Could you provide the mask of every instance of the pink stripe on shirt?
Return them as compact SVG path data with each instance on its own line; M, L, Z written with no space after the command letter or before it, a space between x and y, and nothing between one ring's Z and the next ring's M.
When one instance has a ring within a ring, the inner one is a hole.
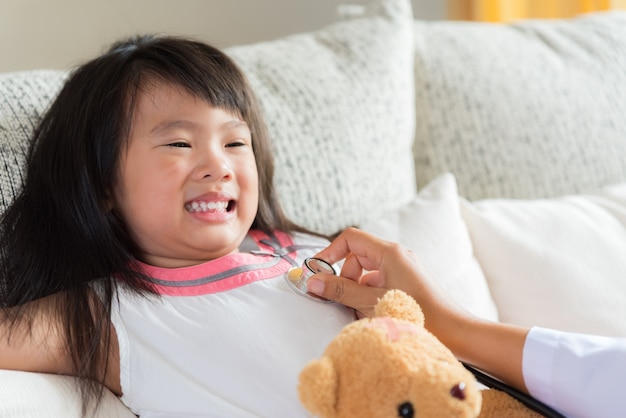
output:
M267 235L259 231L251 230L249 234L257 244L262 252L268 254L235 253L228 255L193 266L178 268L162 268L138 262L139 265L155 285L157 292L163 295L180 296L192 296L222 292L234 289L256 281L272 278L285 274L292 265L286 260L278 256L270 246L263 244L260 240L269 239ZM283 248L293 245L293 241L289 235L277 230L274 234ZM295 250L287 254L291 259L295 258L296 254Z

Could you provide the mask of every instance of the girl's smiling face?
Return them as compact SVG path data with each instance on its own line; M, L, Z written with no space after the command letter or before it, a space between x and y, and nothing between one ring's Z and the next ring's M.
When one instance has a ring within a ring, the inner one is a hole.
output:
M113 207L119 211L126 223L130 233L142 252L142 261L155 266L171 268L193 265L235 252L246 235L256 216L259 198L257 169L253 151L251 134L247 124L236 115L226 110L214 107L174 84L155 82L139 90L127 145L120 155L120 172L113 189Z

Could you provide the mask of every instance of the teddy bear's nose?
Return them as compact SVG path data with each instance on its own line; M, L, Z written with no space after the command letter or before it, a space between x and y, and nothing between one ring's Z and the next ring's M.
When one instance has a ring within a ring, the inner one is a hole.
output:
M461 382L451 388L450 393L452 396L461 400L465 400L465 382Z
M409 402L405 402L398 407L398 417L403 418L413 418L414 416L414 412L413 405Z

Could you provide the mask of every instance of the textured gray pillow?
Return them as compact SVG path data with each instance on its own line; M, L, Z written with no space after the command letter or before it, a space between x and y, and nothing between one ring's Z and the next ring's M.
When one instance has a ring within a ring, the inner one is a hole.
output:
M490 197L532 198L571 194L626 180L626 12L615 12L583 16L569 20L524 21L512 24L445 22L415 22L416 130L415 155L417 185L421 188L439 173L450 171L456 175L460 194L472 200Z
M328 233L372 219L386 210L399 207L411 200L416 193L411 149L414 131L413 38L413 21L409 0L383 0L366 7L363 12L318 31L284 38L271 42L233 48L227 50L244 70L259 97L273 141L276 160L276 186L288 214L294 220L310 228Z
M38 123L43 113L47 108L60 89L66 76L64 71L42 70L0 74L0 214L11 203L22 185L24 165L32 131Z

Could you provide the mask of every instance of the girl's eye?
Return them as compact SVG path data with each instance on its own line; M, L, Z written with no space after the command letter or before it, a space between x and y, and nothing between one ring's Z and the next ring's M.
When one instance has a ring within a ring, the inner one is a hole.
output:
M227 148L234 147L238 147L245 146L246 144L245 142L241 141L235 141L227 144L226 145Z
M184 148L189 147L191 146L187 143L183 142L173 142L175 143L170 143L166 145L169 147L180 148Z

